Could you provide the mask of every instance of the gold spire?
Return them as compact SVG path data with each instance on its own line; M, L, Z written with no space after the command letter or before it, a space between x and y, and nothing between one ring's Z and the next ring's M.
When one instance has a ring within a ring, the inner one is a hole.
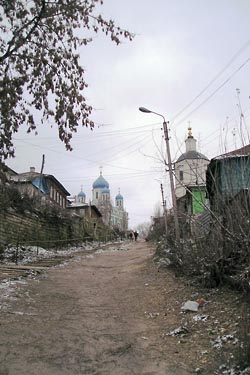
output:
M192 131L192 126L191 128L190 123L189 121L188 134L188 138L193 138Z

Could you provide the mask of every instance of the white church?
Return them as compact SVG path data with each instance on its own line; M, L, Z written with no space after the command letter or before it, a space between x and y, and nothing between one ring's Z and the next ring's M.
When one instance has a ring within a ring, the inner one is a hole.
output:
M186 212L192 215L203 211L204 209L202 205L205 201L206 191L206 173L207 167L210 161L205 155L197 151L197 141L192 134L192 128L188 127L188 135L185 141L186 151L180 155L175 163L175 193L179 212Z
M104 178L102 174L102 170L100 170L100 174L98 178L93 182L92 187L92 199L91 204L96 206L101 213L104 224L112 227L117 228L122 231L128 231L128 214L124 207L124 199L119 190L115 198L115 203L113 204L111 197L109 185L108 181ZM86 194L81 190L76 197L76 202L83 204L86 203Z

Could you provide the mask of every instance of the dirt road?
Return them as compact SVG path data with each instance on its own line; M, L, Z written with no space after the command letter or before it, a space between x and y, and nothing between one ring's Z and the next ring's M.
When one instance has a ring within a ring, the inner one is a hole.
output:
M172 274L158 271L152 260L153 249L144 242L130 243L127 250L115 251L107 250L93 256L79 256L65 265L51 269L44 274L26 281L22 284L15 285L15 292L6 298L0 310L0 375L70 375L77 374L86 375L90 374L107 375L179 375L194 374L198 359L197 352L201 342L186 345L175 338L163 334L180 324L179 309L180 301L177 301L177 292L181 293L183 286Z

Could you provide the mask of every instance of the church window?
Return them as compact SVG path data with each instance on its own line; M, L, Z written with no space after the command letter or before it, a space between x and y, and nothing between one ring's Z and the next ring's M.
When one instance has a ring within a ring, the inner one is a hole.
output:
M96 199L98 199L98 192L96 192Z
M180 171L179 174L180 181L183 181L184 176L183 175L183 171Z

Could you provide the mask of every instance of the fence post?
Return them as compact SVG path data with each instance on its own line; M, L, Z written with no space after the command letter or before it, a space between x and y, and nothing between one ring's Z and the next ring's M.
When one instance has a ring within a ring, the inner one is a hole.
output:
M19 244L17 241L17 244L15 254L15 264L18 265L18 256Z

